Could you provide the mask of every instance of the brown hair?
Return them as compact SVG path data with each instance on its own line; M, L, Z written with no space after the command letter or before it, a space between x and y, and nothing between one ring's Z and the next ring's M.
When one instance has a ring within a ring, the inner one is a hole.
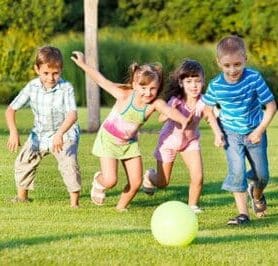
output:
M42 64L46 64L50 67L58 67L62 69L63 67L63 58L61 53L59 49L55 47L49 46L43 46L38 49L37 55L35 61L35 65L39 68Z
M133 63L129 68L129 77L127 83L131 85L135 79L140 85L146 85L150 83L154 80L157 79L159 86L157 95L159 95L161 92L163 88L163 72L161 64L157 63L151 64L144 64L140 65L136 63Z
M186 78L193 77L199 77L199 76L203 79L203 83L205 81L205 77L204 70L202 66L198 61L189 59L185 59L181 64L170 76L169 85L167 90L165 94L165 100L167 101L173 96L180 97L178 98L183 98L186 96L183 88L181 85L182 80Z
M219 58L226 54L232 54L237 52L241 52L243 56L246 56L246 49L244 41L241 37L234 35L230 35L232 36L225 37L217 44L217 48L216 50L218 59Z

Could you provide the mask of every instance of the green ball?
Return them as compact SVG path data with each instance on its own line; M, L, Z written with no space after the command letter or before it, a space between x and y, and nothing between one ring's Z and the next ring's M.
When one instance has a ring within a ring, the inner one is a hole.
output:
M152 233L154 237L160 244L170 246L185 246L190 244L196 237L198 230L198 221L197 217L190 207L186 204L182 202L178 201L168 201L158 206L153 213L151 220L151 227Z

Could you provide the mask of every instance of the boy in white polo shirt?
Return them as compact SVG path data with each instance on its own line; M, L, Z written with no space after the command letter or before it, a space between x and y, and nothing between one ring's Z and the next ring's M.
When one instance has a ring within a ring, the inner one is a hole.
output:
M70 203L71 207L78 207L79 203L79 196L81 188L81 180L77 158L77 154L79 135L79 128L77 124L77 111L74 94L74 89L70 83L61 79L61 75L63 66L63 60L61 52L57 48L49 46L45 46L38 49L35 65L35 70L38 75L38 77L30 81L20 92L7 108L6 113L6 119L10 134L8 141L7 146L10 151L16 151L20 145L19 133L16 126L15 118L17 110L27 105L30 106L34 116L34 126L27 141L23 146L15 162L15 178L17 189L17 195L13 201L16 202L25 202L29 200L28 195L28 190L33 190L35 174L37 168L42 158L50 153L53 154L58 162L58 166L64 182L70 195Z

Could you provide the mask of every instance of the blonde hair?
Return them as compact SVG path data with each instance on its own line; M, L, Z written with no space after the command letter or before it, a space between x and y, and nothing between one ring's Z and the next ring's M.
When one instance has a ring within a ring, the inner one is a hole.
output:
M219 58L223 56L223 55L236 53L237 52L241 52L243 56L246 56L246 49L245 44L243 39L238 36L234 35L230 35L232 36L224 37L217 45L216 51L217 53L217 57Z
M35 65L39 68L42 64L46 64L50 67L58 67L62 69L63 67L63 58L61 53L59 49L55 47L49 46L44 46L39 48L38 49L38 50L35 61Z

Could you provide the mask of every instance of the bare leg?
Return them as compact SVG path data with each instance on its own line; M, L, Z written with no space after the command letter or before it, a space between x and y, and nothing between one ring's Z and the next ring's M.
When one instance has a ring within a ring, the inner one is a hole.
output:
M157 174L156 178L151 179L151 182L157 187L162 188L168 186L171 177L172 167L173 169L174 162L170 162L164 163L160 161L157 161Z
M72 208L78 208L79 206L79 200L80 192L78 191L76 192L70 192L70 204Z
M101 173L98 177L97 179L100 184L106 188L110 188L114 187L117 183L117 179L118 179L117 175L118 167L118 160L111 158L100 158L101 169Z
M24 189L25 188L18 187L17 194L17 199L20 201L24 201L28 200L28 190Z
M123 191L120 197L120 199L116 207L119 211L125 210L140 188L142 181L142 161L141 157L130 158L132 159L123 160L122 162L127 176L127 180L128 182Z
M235 200L236 204L239 214L244 214L248 216L249 216L249 214L247 204L247 193L245 192L233 192L233 193Z
M262 197L263 193L263 189L258 188L254 187L253 192L253 196L255 200L260 200Z
M109 188L111 188L115 186L117 182L117 178L118 162L116 159L108 158L100 158L101 170L101 172L97 172L94 176L93 184L91 192L91 201L97 205L103 205L103 204L105 200L105 190Z
M190 183L189 187L188 204L190 206L197 206L201 195L203 184L203 175L202 160L200 150L193 150L191 151L185 151L181 153L183 160L188 168L190 176Z

